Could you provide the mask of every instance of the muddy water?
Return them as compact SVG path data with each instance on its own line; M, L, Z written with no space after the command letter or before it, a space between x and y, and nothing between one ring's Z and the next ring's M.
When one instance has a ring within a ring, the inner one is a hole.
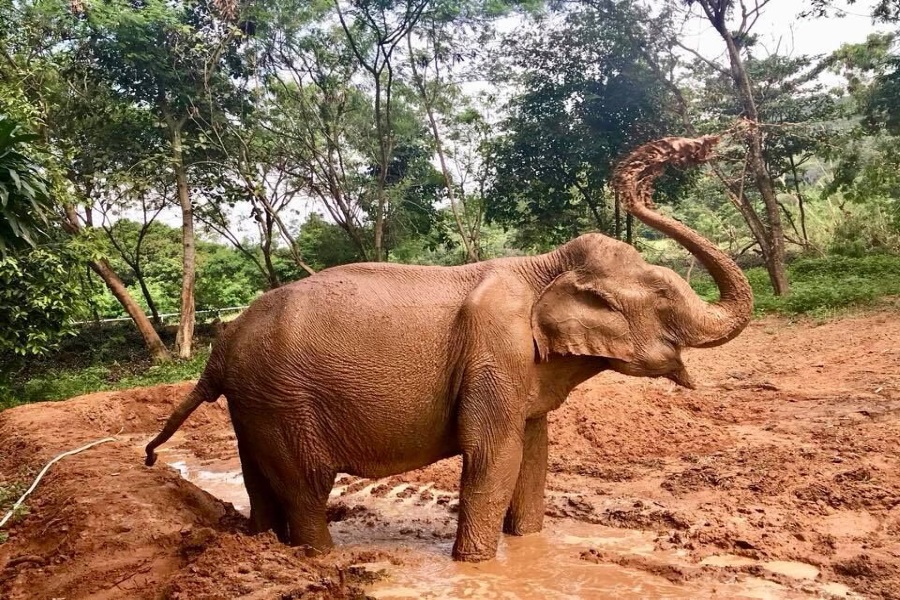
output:
M380 489L375 482L360 484L358 479L340 476L331 495L351 507L362 506L372 518L353 518L329 524L336 544L357 548L388 550L396 554L401 567L387 562L363 565L369 570L387 574L366 591L373 597L385 600L412 598L449 599L580 599L584 598L671 599L711 597L775 599L846 596L845 590L816 585L818 594L803 593L760 578L746 576L689 580L677 584L643 571L610 564L587 562L580 558L583 551L594 548L622 556L650 556L667 564L692 566L685 556L674 552L655 552L652 533L612 528L565 519L548 519L543 533L522 537L502 536L496 559L478 564L457 563L449 559L456 517L447 509L455 504L454 494L439 492L429 485L412 487L404 483L390 490ZM216 497L232 503L238 511L249 514L249 504L237 461L200 464L194 457L171 454L168 463L180 471L183 476ZM815 579L814 567L800 563L772 563L767 570L807 580ZM731 567L756 562L736 557L713 557L702 564L714 567Z

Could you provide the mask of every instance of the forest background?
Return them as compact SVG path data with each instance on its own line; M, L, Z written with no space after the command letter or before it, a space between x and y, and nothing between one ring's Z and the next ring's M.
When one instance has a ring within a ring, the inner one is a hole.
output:
M679 271L701 294L715 294L715 287L683 249L630 219L609 184L616 161L642 142L665 136L726 132L721 153L706 171L666 173L657 193L658 208L694 227L736 258L753 283L757 312L827 318L841 311L894 303L900 283L900 2L732 0L551 0L9 0L0 5L0 406L198 376L219 320L231 318L261 293L331 266L365 260L444 265L544 252L586 231L599 231L635 245L647 259Z

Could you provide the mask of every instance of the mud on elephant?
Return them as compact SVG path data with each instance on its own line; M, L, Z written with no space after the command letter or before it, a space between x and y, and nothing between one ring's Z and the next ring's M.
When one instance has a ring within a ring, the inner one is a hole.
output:
M584 235L545 255L492 260L458 267L357 264L333 268L265 294L232 323L217 342L200 381L147 448L147 465L153 465L156 447L165 442L202 402L226 396L237 440L254 531L274 530L282 541L323 551L333 545L326 523L326 503L337 472L374 479L413 470L454 455L463 455L458 526L453 557L474 562L494 557L501 531L518 536L542 529L547 458L547 413L559 407L576 385L607 369L635 376L666 377L683 386L692 386L679 354L684 347L715 347L733 338L748 324L752 310L752 295L747 280L733 261L695 231L651 209L652 183L666 162L687 166L705 160L717 138L707 137L694 140L670 138L639 147L617 170L616 181L628 209L643 222L678 241L700 260L718 284L720 300L707 304L672 270L647 264L633 247L599 234Z

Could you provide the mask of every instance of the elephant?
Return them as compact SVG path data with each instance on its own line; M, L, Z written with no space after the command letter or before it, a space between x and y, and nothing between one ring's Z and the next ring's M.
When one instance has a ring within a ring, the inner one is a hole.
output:
M456 455L463 455L454 559L473 562L494 558L501 534L522 535L542 530L548 454L548 413L559 407L577 385L607 369L632 376L667 378L680 386L694 387L681 359L681 349L716 347L732 339L749 323L753 305L752 289L740 268L711 242L682 223L652 209L652 183L666 162L689 165L704 161L716 139L665 138L639 148L621 163L615 174L625 208L644 223L679 242L703 264L719 287L719 301L704 302L675 271L647 263L632 246L597 233L584 234L546 254L495 259L458 266L418 266L378 263L359 263L334 267L263 294L226 328L214 345L201 378L146 449L146 465L154 464L156 448L167 440L201 403L226 396L250 504L251 532L273 531L282 542L325 553L333 544L326 522L326 504L337 473L377 479L413 470Z

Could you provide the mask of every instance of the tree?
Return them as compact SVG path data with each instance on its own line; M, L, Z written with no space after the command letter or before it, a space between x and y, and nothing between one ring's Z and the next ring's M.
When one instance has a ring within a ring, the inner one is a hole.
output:
M791 196L796 203L796 216L787 206L788 199L776 197L776 203L794 235L785 234L785 239L805 249L809 248L805 199L801 186L806 166L816 155L820 155L836 133L839 112L836 96L818 80L823 66L813 57L803 55L794 57L782 55L776 52L764 57L757 57L754 52L755 44L747 40L744 65L752 85L752 91L765 134L761 139L765 166L776 192ZM698 120L698 125L706 130L725 129L745 114L743 102L733 94L733 76L700 62L695 67L701 85L695 94L693 112L708 117ZM716 161L715 171L728 188L728 195L747 222L757 244L765 244L768 237L765 223L758 216L760 198L751 193L756 177L748 170L749 156L746 151L732 153L730 162Z
M473 164L460 164L463 152L481 149L475 139L459 139L459 126L470 125L469 132L473 134L482 117L468 102L453 79L453 69L466 59L473 60L476 50L487 37L485 24L478 18L486 12L483 6L461 2L433 5L422 15L419 28L411 28L407 33L407 56L411 72L412 83L424 112L443 180L443 186L455 230L461 242L468 262L477 262L480 258L480 237L484 208L480 195L468 189L464 177L472 171ZM455 165L458 176L454 178L453 167ZM451 131L455 124L457 131Z
M879 210L884 209L891 217L895 229L900 230L900 124L900 100L897 96L897 75L900 58L891 51L896 38L896 34L873 34L864 43L844 45L825 60L825 65L846 77L849 96L849 111L856 123L826 147L824 155L834 162L833 177L824 190L826 195L840 194L842 199L858 205L864 204ZM883 240L872 240L867 246L877 248L885 245ZM863 231L854 231L854 237L863 237ZM858 239L853 245L859 246Z
M394 2L358 3L351 5L349 10L342 9L340 0L335 0L334 4L343 30L352 51L363 70L370 76L373 89L373 111L375 134L376 185L373 196L374 261L386 260L384 244L385 214L390 210L388 192L388 171L396 146L394 99L395 85L395 52L408 33L417 23L429 0L398 0Z
M146 313L130 292L120 270L110 260L111 256L125 252L123 244L109 246L101 243L95 233L95 208L104 217L100 226L108 225L106 217L111 211L125 211L135 200L160 204L160 199L148 200L159 188L153 189L164 169L158 155L147 154L160 143L159 129L153 127L152 115L143 108L121 101L106 83L83 75L87 64L76 62L67 66L65 86L56 97L46 117L52 125L45 130L49 143L67 158L63 176L68 193L63 208L62 226L70 234L87 242L83 246L90 259L87 265L97 274L134 322L155 362L166 362L171 358L168 351ZM124 270L137 268L136 275L143 280L139 243L131 261L125 260ZM146 289L141 289L148 300L148 308L155 312L155 304Z
M110 215L115 209L108 205L100 203L103 218L102 227L105 232L110 243L117 252L120 258L132 272L140 288L143 297L153 317L154 322L157 328L162 328L162 323L158 308L148 284L145 269L144 243L154 223L164 207L164 203L148 198L148 192L144 192L140 198L142 220L138 223L121 218L121 214Z
M342 264L357 262L361 260L358 249L341 227L324 219L321 214L313 212L309 215L300 228L298 243L303 250L304 255L309 257L313 267L318 270Z
M189 177L189 159L192 137L207 124L226 117L229 108L238 112L241 101L231 80L232 76L240 74L241 65L236 50L243 33L233 20L237 15L219 13L213 2L184 2L170 3L163 0L148 0L138 6L116 0L103 0L92 4L86 12L91 34L88 48L95 66L95 73L126 99L136 105L149 107L167 135L165 150L169 157L182 217L183 263L180 322L176 338L176 350L183 359L191 356L195 308L194 291L196 260L193 207Z
M284 221L291 206L303 190L303 185L291 174L289 154L284 152L285 148L274 133L253 120L246 119L241 123L243 130L230 126L218 136L222 157L211 163L212 169L206 169L203 175L207 201L197 215L211 229L226 239L259 269L267 281L268 289L274 289L282 284L273 260L279 238L283 239L294 262L308 276L316 272L305 260L295 237ZM258 243L252 249L236 230L236 225L245 225L252 222L258 234ZM249 219L240 217L238 210L248 209ZM242 202L245 206L237 208Z
M286 181L296 187L296 193L319 200L329 217L347 233L362 260L388 260L390 251L404 236L430 228L434 222L437 184L423 141L426 135L411 102L410 90L394 77L394 62L403 62L395 56L400 40L390 48L373 49L370 44L389 44L367 29L374 26L357 12L352 27L345 14L346 29L325 24L304 25L303 16L283 15L277 19L278 27L267 34L266 67L268 95L261 104L260 124L272 133L273 154L282 160L278 168L288 175ZM373 86L361 75L370 73L358 60L376 60L375 70L385 79ZM396 14L401 8L385 6L388 30L394 31L405 18Z
M103 119L119 110L106 102L108 97L83 77L84 58L80 43L85 40L84 21L72 18L67 4L49 2L5 3L0 11L0 18L5 24L0 41L6 68L0 70L0 93L5 109L34 123L38 138L35 142L44 156L43 167L55 202L60 208L55 212L64 231L72 235L90 268L97 273L132 318L142 335L153 358L159 361L168 360L168 353L146 315L130 295L121 279L91 240L92 213L88 204L88 196L78 196L90 178L96 163L91 156L74 153L72 149L87 149L89 155L98 148L92 127L81 130L78 125L88 123L112 126ZM127 139L120 130L117 138L106 139Z
M642 42L612 26L608 15L591 8L571 9L556 27L541 22L527 36L517 33L508 39L513 72L518 72L523 92L511 100L510 115L501 125L502 134L496 141L490 158L495 176L488 191L487 217L518 229L525 245L547 248L591 228L622 236L617 203L606 191L615 160L630 148L671 131L676 126L667 107L671 96L645 59ZM616 10L633 11L626 4Z
M752 6L742 0L685 0L688 6L699 5L703 16L713 27L725 44L728 60L728 68L721 66L715 62L701 57L706 64L731 79L736 97L740 104L746 126L743 130L746 142L748 171L752 176L764 207L764 219L757 214L751 203L743 193L742 182L730 182L731 193L735 197L740 209L759 244L775 295L785 295L790 291L785 266L785 241L773 178L767 167L765 159L762 124L744 54L754 26L768 0L754 0ZM736 14L740 20L734 30L729 19Z
M264 107L263 126L271 131L275 154L283 158L285 172L296 182L300 182L308 195L319 200L328 214L347 234L363 260L371 259L372 243L367 240L363 196L368 182L365 174L367 149L365 140L370 136L370 111L367 99L353 84L358 68L351 51L335 30L314 27L304 32L294 15L285 15L280 28L269 35L271 45L266 54L269 58L265 66L270 97Z
M55 348L61 339L72 333L72 318L80 308L79 297L81 291L73 274L77 269L78 259L77 254L64 244L60 243L53 249L47 247L31 248L4 253L0 258L0 359L0 363L7 367L13 366L10 356L24 356L45 354Z

